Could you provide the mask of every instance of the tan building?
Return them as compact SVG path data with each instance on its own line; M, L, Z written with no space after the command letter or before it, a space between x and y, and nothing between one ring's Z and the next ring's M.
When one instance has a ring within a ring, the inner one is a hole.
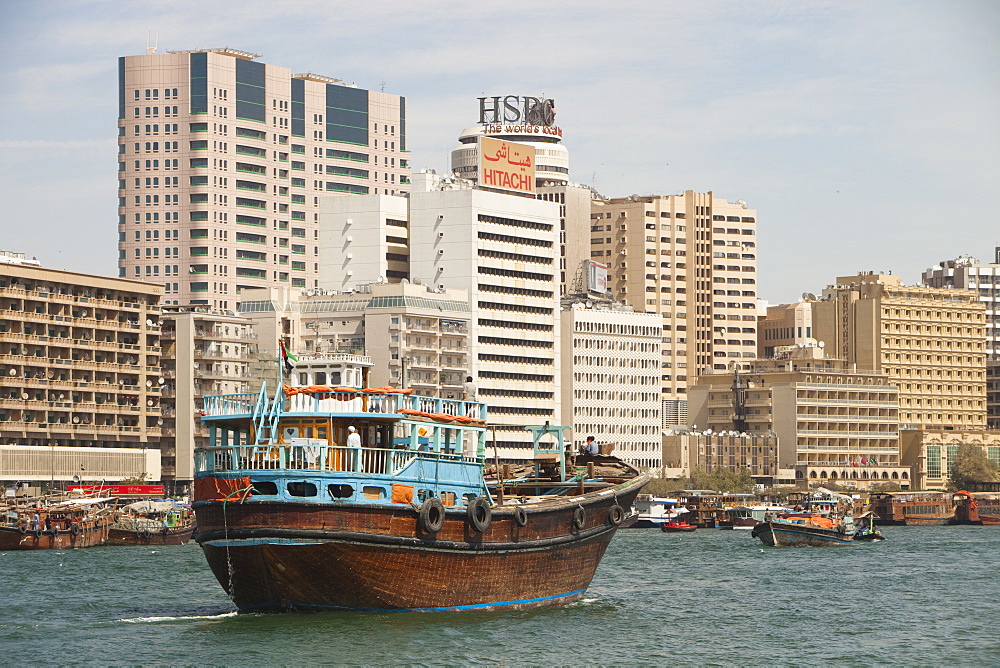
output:
M985 428L986 422L985 306L974 291L903 285L897 275L864 273L858 275L838 278L837 283L824 290L822 301L812 302L814 337L826 344L831 353L856 365L859 371L880 372L892 378L899 390L899 422L902 427L944 427L964 430Z
M662 467L660 392L661 327L658 315L638 312L624 305L591 300L565 300L561 310L561 379L560 424L572 426L572 433L567 435L578 449L591 434L600 443L613 444L615 455L642 469L658 469Z
M726 432L668 433L663 436L664 477L676 478L689 476L696 467L709 471L727 470L733 473L747 468L756 481L767 486L788 483L779 476L790 472L779 469L777 437L772 434Z
M943 489L949 486L951 476L960 445L974 445L982 449L984 454L996 465L1000 465L1000 431L975 431L932 429L912 429L901 432L901 442L904 462L912 466L914 473L914 489Z
M717 432L733 431L752 434L776 434L778 441L778 464L780 468L794 468L800 484L834 482L865 488L878 481L894 482L908 486L912 475L909 467L901 464L899 443L898 390L890 379L878 372L859 371L843 360L826 357L821 346L812 345L777 351L776 359L747 361L739 373L719 371L703 375L689 393L693 422Z
M802 302L767 307L765 317L758 317L758 357L762 359L773 357L776 349L815 342L812 331L812 310L810 302L815 301L815 297L810 294L803 296L810 298Z
M354 355L371 357L367 381L369 387L407 387L424 396L460 399L469 369L469 334L470 310L466 293L460 290L444 290L408 283L359 285L352 293L306 292L277 289L247 291L241 311L259 323L262 357L277 359L277 340L283 340L290 352L322 360L324 355Z
M293 74L290 69L258 62L255 54L224 48L129 56L119 58L119 276L165 285L166 303L204 305L214 309L234 309L243 287L287 286L293 288L316 288L319 271L319 199L330 194L398 194L410 189L405 98L388 93L365 90L335 78L314 74Z
M977 294L978 300L984 304L985 309L987 372L987 422L990 429L1000 429L1000 247L995 247L993 263L983 263L969 256L943 261L922 273L922 281L930 287L972 290Z
M163 288L138 282L43 268L34 261L20 262L14 253L0 263L0 477L3 481L66 482L78 477L84 481L115 481L144 474L151 480L160 480L160 309L158 302Z
M254 392L260 388L260 368L254 323L231 312L216 311L204 306L166 307L161 317L162 326L161 339L163 362L161 378L163 482L177 494L188 493L194 474L194 448L208 445L208 431L201 423L200 414L205 396Z
M756 211L747 208L745 202L730 202L706 193L687 191L681 196L637 196L593 201L591 217L591 252L594 260L608 265L609 296L640 311L661 314L663 332L662 389L664 412L681 417L689 385L705 370L727 370L731 362L757 357L757 300Z

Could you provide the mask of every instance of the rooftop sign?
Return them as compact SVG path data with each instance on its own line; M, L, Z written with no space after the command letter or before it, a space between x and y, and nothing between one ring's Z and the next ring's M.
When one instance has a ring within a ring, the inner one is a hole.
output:
M479 165L478 182L480 186L531 194L535 189L535 150L533 146L482 136L479 140Z

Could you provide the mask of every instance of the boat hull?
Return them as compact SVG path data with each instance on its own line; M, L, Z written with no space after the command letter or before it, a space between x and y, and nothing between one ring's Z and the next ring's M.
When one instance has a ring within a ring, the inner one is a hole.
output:
M55 549L70 549L100 546L107 540L109 525L105 524L94 527L78 528L77 533L67 530L48 530L34 531L28 530L24 533L14 527L0 527L0 551Z
M853 536L834 530L811 526L780 522L759 522L752 530L752 536L760 538L762 543L769 546L814 547L824 547L848 545L853 542Z
M108 533L107 545L176 545L185 544L191 540L194 530L194 525L184 527L176 527L170 528L165 531L152 532L119 528L111 528Z
M423 532L412 506L387 506L278 503L229 503L224 512L220 503L203 502L195 505L199 529L196 536L216 577L240 611L298 611L332 609L371 611L422 611L488 609L516 609L569 603L583 596L618 525L613 523L612 505L627 508L639 490L641 483L617 492L525 505L527 524L518 525L518 511L510 507L494 507L490 525L480 534L469 525L464 508L447 510L443 527L435 535ZM585 517L581 527L575 521L582 506Z

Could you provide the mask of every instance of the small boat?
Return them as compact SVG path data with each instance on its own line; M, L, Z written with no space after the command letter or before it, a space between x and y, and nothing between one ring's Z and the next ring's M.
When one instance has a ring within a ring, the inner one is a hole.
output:
M854 541L871 542L883 541L887 539L876 527L877 514L871 512L867 512L855 519L855 524L858 527L854 535Z
M948 495L936 494L906 494L874 493L870 496L870 509L878 515L877 525L943 525L955 523L955 504Z
M856 528L853 517L853 500L850 496L842 495L820 487L806 500L806 509L801 512L784 513L756 524L750 536L760 538L763 544L771 546L812 546L821 547L846 545L852 543L855 538Z
M171 501L147 501L143 500L124 506L121 513L109 529L107 544L112 545L170 545L187 543L191 539L195 526L191 510L176 505Z
M194 509L198 527L195 535L215 576L240 611L301 611L305 610L412 611L515 609L571 603L584 595L608 545L649 476L609 455L591 455L580 461L565 457L562 426L528 426L533 443L526 453L529 465L498 464L486 478L487 426L485 405L478 402L418 396L407 389L363 387L368 358L349 355L299 357L298 384L279 383L276 392L205 397L203 420L209 429L209 445L196 448ZM317 374L358 384L333 387L303 382L317 380Z
M649 494L639 494L633 508L637 518L631 526L635 528L656 528L661 526L663 522L675 519L682 512L687 512L687 509L682 507L678 509L679 500L675 498L656 497Z
M100 546L106 541L109 529L116 516L115 499L110 497L92 497L63 499L43 498L27 500L8 505L3 511L2 523L0 523L0 551L11 550L65 549Z
M741 506L725 509L726 520L720 523L719 528L727 528L746 530L752 530L757 523L764 521L768 514L775 516L781 513L786 513L792 510L784 506L762 504L750 506Z
M671 520L662 523L660 528L662 532L690 532L696 530L698 526L682 521Z

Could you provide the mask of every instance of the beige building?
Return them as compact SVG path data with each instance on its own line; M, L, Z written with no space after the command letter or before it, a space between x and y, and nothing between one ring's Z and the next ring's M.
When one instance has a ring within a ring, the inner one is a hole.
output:
M257 55L224 47L119 58L119 276L164 285L166 303L202 305L215 309L234 309L244 287L287 286L293 288L316 288L319 274L319 201L323 195L356 194L399 194L410 189L405 98L388 93L365 90L335 78L314 74L293 74L291 69L259 62Z
M660 392L661 329L659 315L637 312L624 305L593 300L565 300L561 310L561 378L560 424L573 427L571 436L577 450L591 434L600 443L613 444L615 455L642 469L658 469L662 467Z
M780 477L787 472L778 468L778 454L777 437L772 434L725 432L666 433L663 437L664 477L677 478L689 476L696 467L709 471L724 471L735 472L747 469L756 482L768 486L788 483Z
M144 474L151 480L160 480L160 309L158 302L163 288L138 282L50 269L8 252L0 266L0 477L4 482L67 482L77 477L85 481L115 481Z
M858 370L880 372L890 377L899 390L899 422L902 427L942 427L964 430L985 428L986 422L985 306L971 290L905 286L897 275L869 273L837 278L837 283L824 290L822 301L812 302L814 337L826 343L831 354L855 364Z
M974 445L982 449L984 454L996 465L1000 465L1000 432L978 430L972 431L932 428L904 430L901 434L903 461L912 466L914 472L914 489L943 489L948 487L960 445Z
M990 429L1000 429L1000 246L994 249L994 263L983 263L969 256L943 261L922 273L922 282L931 287L964 290L973 290L985 308L985 317L987 392L987 422Z
M800 484L834 482L865 488L879 480L908 486L912 475L909 467L900 462L898 388L882 373L858 370L843 360L826 357L821 346L813 344L777 351L775 359L747 361L737 375L734 371L705 373L689 392L693 422L717 432L732 431L753 434L775 434L778 440L778 467L795 469Z
M363 285L351 293L305 292L277 289L247 291L240 311L258 322L263 358L277 359L277 341L283 340L290 352L321 360L331 355L354 355L371 357L367 380L368 387L407 387L424 396L460 399L469 369L470 310L466 293L460 290L444 290L406 282Z
M755 358L757 349L756 211L747 208L745 201L730 202L706 193L687 191L681 196L638 196L593 201L591 217L591 252L594 260L608 265L609 296L640 311L661 314L663 331L662 390L664 413L683 418L688 388L702 372L728 369L731 362Z
M812 294L806 294L807 300L802 302L767 307L765 317L758 317L758 357L763 359L773 357L776 349L815 342L812 331L812 313L811 302L816 300Z
M201 423L200 414L205 396L254 392L260 388L260 366L257 351L257 337L253 322L229 312L215 310L204 306L166 307L162 314L161 342L163 353L160 394L162 419L163 482L177 494L186 494L194 476L194 448L208 445L208 431Z

